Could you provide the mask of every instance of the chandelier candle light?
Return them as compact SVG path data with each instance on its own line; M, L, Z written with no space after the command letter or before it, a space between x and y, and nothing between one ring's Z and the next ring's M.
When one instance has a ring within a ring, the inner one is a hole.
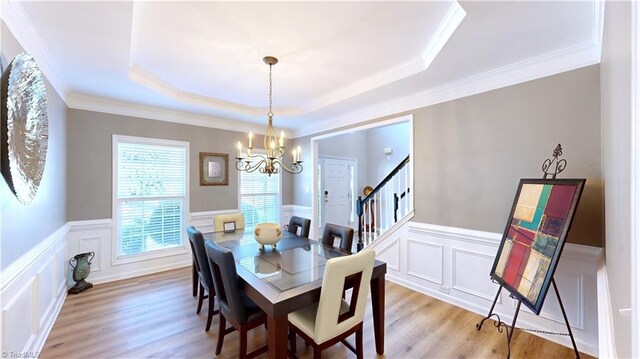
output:
M257 153L253 153L253 132L248 132L249 142L246 153L244 153L242 143L238 141L237 146L236 169L240 171L253 172L258 169L261 173L269 175L278 174L281 168L285 171L292 174L298 174L302 172L303 168L301 159L301 147L292 150L292 158L291 167L287 167L283 162L286 148L284 141L284 131L280 131L280 136L278 139L273 128L272 95L272 66L278 62L277 58L270 56L262 58L264 62L269 65L269 101L268 124L266 132L264 136L264 148L267 154Z

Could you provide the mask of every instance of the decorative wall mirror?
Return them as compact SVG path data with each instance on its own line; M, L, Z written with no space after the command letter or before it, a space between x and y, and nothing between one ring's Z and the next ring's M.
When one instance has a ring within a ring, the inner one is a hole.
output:
M0 170L9 187L22 204L30 204L36 196L44 172L48 143L48 122L46 88L42 73L31 55L23 52L15 57L2 73L1 85L1 136L0 140L1 152Z

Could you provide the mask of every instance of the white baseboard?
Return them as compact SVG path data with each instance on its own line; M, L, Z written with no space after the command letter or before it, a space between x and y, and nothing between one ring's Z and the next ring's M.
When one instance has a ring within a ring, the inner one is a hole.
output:
M489 275L502 235L498 233L486 232L414 222L410 221L390 235L374 243L378 259L387 262L387 278L391 281L446 302L482 315L486 316L499 287L490 281ZM598 355L598 303L596 299L598 262L603 249L571 244L566 244L555 276L579 351L594 356ZM536 315L522 306L516 326L553 332L567 332L554 292L550 290L540 315ZM516 302L503 290L494 311L505 321L510 321L513 317ZM531 333L560 344L572 348L569 337ZM482 330L490 330L489 326Z
M5 354L10 357L40 352L59 313L67 293L66 278L68 264L67 260L66 237L69 225L65 224L18 259L11 264L1 272L0 294L2 333L0 337L0 346Z

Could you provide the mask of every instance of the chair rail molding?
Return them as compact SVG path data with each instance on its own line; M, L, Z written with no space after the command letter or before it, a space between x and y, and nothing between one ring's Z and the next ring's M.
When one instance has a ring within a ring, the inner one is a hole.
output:
M388 268L387 279L393 282L484 316L489 309L499 287L490 280L490 272L502 237L500 233L487 232L408 221L391 234L373 242L368 247L376 250L377 258L391 264ZM595 357L599 351L598 327L600 282L598 270L603 250L600 248L566 243L555 277L579 350ZM553 332L567 333L557 299L551 290L547 296L542 312L538 317L528 310L521 310L516 327ZM515 309L515 301L509 298L508 293L503 290L494 309L505 322L511 322ZM568 337L531 332L533 334L571 348L571 343ZM490 330L494 327L486 326L483 330ZM504 335L496 331L494 335Z
M64 224L50 235L3 270L0 274L1 331L0 346L4 355L14 357L26 353L39 353L42 349L66 297L68 265L67 259L66 238L68 230L68 224Z

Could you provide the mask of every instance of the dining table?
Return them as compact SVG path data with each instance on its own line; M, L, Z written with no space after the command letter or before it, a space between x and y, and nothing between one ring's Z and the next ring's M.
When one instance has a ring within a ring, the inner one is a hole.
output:
M287 358L288 314L319 301L326 264L329 259L350 255L350 253L286 231L282 231L282 237L275 247L267 246L262 250L255 239L252 228L229 233L219 232L203 233L204 238L231 250L234 256L237 272L244 291L267 315L268 358ZM376 351L380 356L384 354L385 300L385 285L386 263L375 259L370 285L372 310Z

